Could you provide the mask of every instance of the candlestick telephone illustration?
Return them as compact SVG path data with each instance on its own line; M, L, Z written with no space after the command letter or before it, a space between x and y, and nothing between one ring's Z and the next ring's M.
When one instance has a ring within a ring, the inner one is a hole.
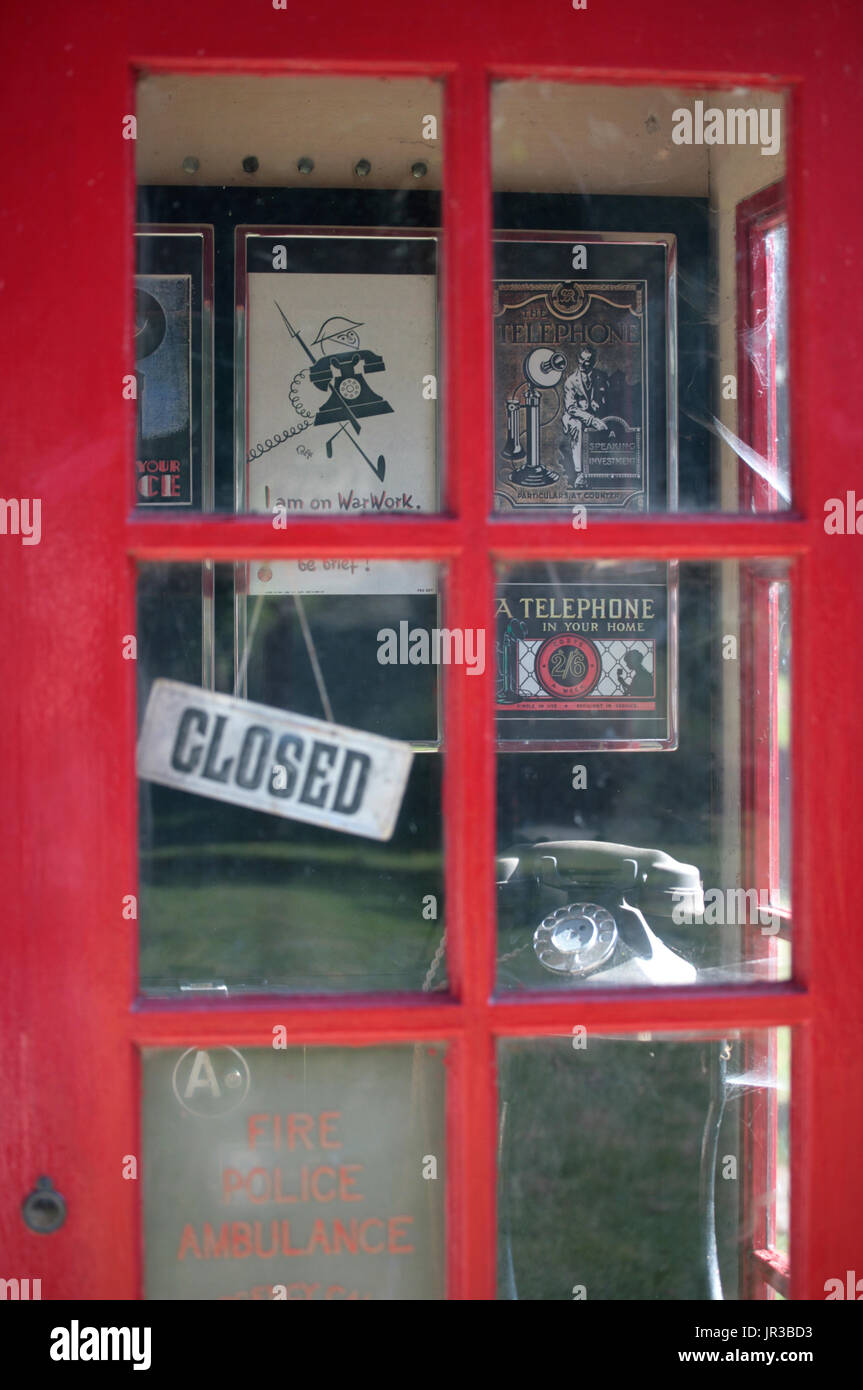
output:
M575 368L563 383L563 400L559 388L568 368L566 355L541 346L529 352L522 363L525 380L506 402L506 441L500 453L513 467L509 479L517 486L534 488L550 486L559 480L561 475L541 463L541 431L550 427L562 413L559 446L560 465L571 488L586 487L589 481L584 456L585 434L589 430L613 442L635 433L620 416L604 413L608 410L609 377L596 367L597 352L591 347L581 347ZM544 394L554 390L557 402L553 414L541 419ZM525 425L526 447L522 443L522 421Z
M289 398L300 419L297 423L252 449L247 457L250 462L312 426L320 426L333 429L325 444L326 457L332 460L335 442L342 437L347 439L382 482L385 476L386 462L382 453L374 461L354 437L362 432L361 420L375 416L394 413L390 404L373 390L366 379L367 375L385 371L386 365L381 355L361 346L357 330L364 324L341 316L333 316L324 321L311 346L320 348L320 356L316 357L298 329L294 328L279 304L273 301L292 340L296 341L312 363L295 374L291 382ZM326 400L318 406L313 391L325 394Z
M556 409L549 419L541 421L542 400L545 392L557 388L568 365L565 356L548 348L535 348L524 358L523 367L525 380L506 403L507 438L501 455L513 465L511 480L516 485L530 487L548 486L558 481L559 474L543 466L540 461L540 431L553 423L560 411L559 392ZM526 450L522 443L522 411L526 430Z

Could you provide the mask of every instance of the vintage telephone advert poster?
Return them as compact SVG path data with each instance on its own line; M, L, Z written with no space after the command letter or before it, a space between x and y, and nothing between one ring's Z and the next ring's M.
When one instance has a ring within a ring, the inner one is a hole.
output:
M496 242L493 308L495 368L495 509L547 509L633 511L664 509L673 504L675 452L668 398L673 342L669 304L672 288L673 236L638 242L587 238L575 233L546 240L509 239Z
M136 272L134 286L134 340L137 411L135 480L135 503L142 507L184 506L199 509L206 504L210 481L210 393L207 308L212 299L212 233L210 227L139 227L135 236Z
M654 577L643 575L630 579L597 577L581 581L500 583L496 592L497 710L498 737L502 742L599 747L673 747L673 659L675 628L674 587L664 566L654 567Z
M139 505L189 504L192 500L192 434L190 376L191 330L191 285L189 276L139 275L135 277L135 368L137 399L136 470L136 500Z
M335 517L426 514L437 510L437 310L436 239L433 235L306 234L270 228L265 232L238 228L239 262L246 271L240 283L237 329L245 333L246 412L241 481L245 509L273 514L274 525L287 524L293 517ZM249 592L290 593L327 592L344 581L339 571L300 569L300 562L279 562L265 567L265 578L252 566ZM390 592L430 592L434 586L430 567L408 566L394 591L391 570L386 581ZM377 592L379 565L372 561L351 575L353 592Z

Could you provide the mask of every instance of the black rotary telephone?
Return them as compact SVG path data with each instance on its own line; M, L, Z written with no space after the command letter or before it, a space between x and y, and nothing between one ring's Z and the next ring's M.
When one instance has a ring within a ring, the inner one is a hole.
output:
M690 917L703 911L703 887L698 869L660 850L594 841L549 841L515 846L497 858L498 914L502 972L509 983L531 987L577 986L585 983L605 986L674 985L695 983L698 974L694 965L661 938L672 933L674 908ZM532 952L524 940L526 929L532 933Z
M380 414L392 413L392 407L380 396L373 391L366 380L366 374L385 371L385 363L380 355L364 348L322 357L315 362L309 373L310 379L319 390L328 393L328 398L316 414L314 423L327 425Z

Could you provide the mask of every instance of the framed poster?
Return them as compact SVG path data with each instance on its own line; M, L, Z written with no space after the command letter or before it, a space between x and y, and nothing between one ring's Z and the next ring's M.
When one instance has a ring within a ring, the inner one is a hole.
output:
M238 373L237 508L272 514L276 527L294 516L358 516L429 513L438 510L437 427L437 237L431 232L268 226L237 228L236 364ZM250 567L249 593L343 593L344 573L319 561L313 571L303 562L282 562ZM351 593L377 593L380 580L393 592L428 592L433 586L433 567L406 566L402 578L381 580L380 565L370 560L350 576Z
M204 511L212 508L212 360L213 230L208 225L140 225L135 232L134 332L137 412L135 467L135 502L140 507L184 507Z
M672 234L508 232L495 242L494 298L495 510L567 510L644 512L676 508L677 486L676 409L676 239Z
M676 748L677 628L677 564L590 563L535 567L528 573L509 573L496 589L496 715L499 743L504 748L611 750L671 750Z

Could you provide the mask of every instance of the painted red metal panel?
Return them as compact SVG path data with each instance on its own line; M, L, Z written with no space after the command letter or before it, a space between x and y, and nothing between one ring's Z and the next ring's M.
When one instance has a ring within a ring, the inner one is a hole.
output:
M447 911L453 986L463 1003L464 1063L460 1089L450 1095L456 1149L450 1169L460 1187L459 1230L452 1232L450 1289L459 1298L493 1298L495 1287L495 1180L496 1100L492 1074L492 1044L487 1019L494 972L494 818L493 685L496 663L487 660L483 674L469 679L463 666L445 682L444 737L444 813ZM447 502L457 514L461 552L450 568L447 590L447 625L462 628L492 627L493 575L485 532L490 503L491 470L476 463L491 457L491 411L481 404L491 400L491 344L487 326L487 295L473 293L467 288L472 277L484 288L491 283L491 200L489 190L489 115L486 82L478 67L452 75L448 83L444 145L446 159L443 216L446 442Z
M452 519L353 518L347 523L332 519L299 518L284 530L277 530L264 518L222 517L205 523L183 520L137 519L126 524L126 542L129 553L141 560L247 559L278 555L301 557L316 552L335 555L397 555L410 558L447 557L472 550L477 543L496 554L516 559L592 557L626 558L658 556L664 558L697 559L793 555L808 549L811 530L798 520L770 521L757 516L735 520L708 514L694 522L675 516L654 516L635 523L595 521L583 532L574 532L570 520L536 523L495 519L484 526ZM462 471L469 473L475 464L459 445Z
M741 828L749 827L743 842L743 886L772 893L778 886L779 847L778 704L778 598L773 583L761 574L743 571L740 584L740 603L747 620L741 643L740 689L750 693L741 716ZM740 1185L741 1226L747 1247L741 1251L741 1288L746 1299L765 1299L768 1291L758 1262L751 1258L754 1249L767 1249L772 1239L776 1166L776 1095L772 1089L753 1087L743 1096L741 1134L743 1180ZM758 1076L773 1077L777 1052L776 1035L760 1033L746 1041L744 1071ZM756 922L743 926L745 957L760 960L759 973L770 979L776 939L765 939Z
M751 1259L754 1276L773 1288L786 1299L790 1297L790 1272L787 1260L779 1253L774 1250L766 1249L760 1249L753 1252Z
M738 348L738 427L741 439L775 467L777 462L774 441L769 438L768 420L775 417L776 384L775 371L775 342L767 330L771 299L771 266L766 233L785 219L786 192L783 180L738 203L736 214L737 334ZM777 509L779 498L773 487L747 467L740 470L740 507L742 511L768 511ZM755 357L755 342L764 341L768 360L760 364Z
M135 1152L135 1071L127 1018L133 952L120 901L130 887L133 793L127 764L133 731L134 665L120 659L121 638L133 629L130 575L122 541L132 423L121 399L131 270L130 146L121 137L121 116L129 109L122 14L50 4L40 11L7 10L3 22L5 150L20 157L19 175L7 182L2 221L3 332L0 413L2 496L42 498L42 540L29 548L10 535L0 537L0 645L4 660L0 746L6 831L0 839L0 877L3 883L2 1074L3 1153L0 1171L0 1247L8 1273L43 1277L42 1297L99 1297L135 1291L137 1192L121 1176L122 1155ZM30 1234L20 1218L20 1203L42 1173L51 1176L69 1204L66 1225L51 1237Z
M769 889L771 904L779 892L780 856L780 798L778 730L779 615L776 585L758 573L744 572L741 579L741 605L748 618L748 631L741 650L741 690L750 694L742 720L742 824L750 827L744 847L745 885ZM770 422L776 419L776 344L770 316L776 300L768 232L786 218L786 190L781 181L742 201L736 208L737 335L738 347L738 430L741 438L776 470L779 464L776 440L771 437ZM761 1257L773 1249L777 1160L778 1099L773 1088L752 1088L743 1099L742 1143L741 1224L749 1250L742 1250L741 1285L744 1298L766 1299L774 1268ZM739 495L740 511L775 511L781 502L775 487L741 464ZM759 1034L747 1041L745 1071L772 1077L778 1052L776 1034ZM763 970L768 979L776 946L774 938L765 943L756 925L745 928L748 955L765 952ZM788 1266L784 1260L784 1294L790 1289Z
M823 500L863 485L858 400L861 352L849 308L859 263L863 188L845 163L861 118L857 9L847 2L818 13L817 29L791 23L782 0L717 5L671 0L660 9L632 0L572 12L564 3L530 10L511 4L348 5L280 11L219 0L142 0L125 12L50 3L6 13L4 95L16 164L3 187L2 495L43 498L44 540L34 548L0 536L6 678L0 692L0 764L13 815L0 847L4 892L3 1114L19 1116L19 1134L5 1136L0 1173L0 1241L20 1276L42 1277L44 1297L137 1296L137 1191L120 1177L123 1154L137 1151L133 1040L185 1041L204 1021L180 1011L130 1011L134 947L119 904L135 879L133 666L120 658L121 637L134 629L129 554L260 555L260 522L132 523L124 517L133 424L119 387L128 359L132 224L131 147L120 138L121 118L132 109L130 65L207 70L449 73L445 207L445 332L450 504L457 520L347 527L334 548L328 526L270 534L269 554L316 551L452 555L450 622L475 628L491 620L490 548L502 554L730 555L787 552L801 555L794 618L795 901L797 986L740 991L543 1001L491 1006L494 817L490 677L448 682L446 811L451 968L460 1003L416 1007L416 1031L460 1041L450 1089L451 1295L475 1299L493 1296L494 1032L568 1031L572 1021L614 1028L759 1026L794 1022L792 1294L822 1297L824 1281L857 1266L863 1241L863 1201L857 1171L863 1144L863 949L856 926L861 812L856 704L863 681L863 645L849 637L840 663L822 660L821 633L856 634L859 610L858 539L824 534ZM488 73L595 81L764 85L768 73L796 83L790 166L792 435L798 520L773 523L703 519L610 523L584 533L484 522L490 497L487 296L489 259ZM306 1013L306 1037L359 1042L411 1033L410 1007L356 1001L350 1009ZM17 1213L20 1200L41 1172L51 1174L70 1202L67 1226L53 1238L28 1236ZM251 1017L212 1010L206 1027L247 1038Z

